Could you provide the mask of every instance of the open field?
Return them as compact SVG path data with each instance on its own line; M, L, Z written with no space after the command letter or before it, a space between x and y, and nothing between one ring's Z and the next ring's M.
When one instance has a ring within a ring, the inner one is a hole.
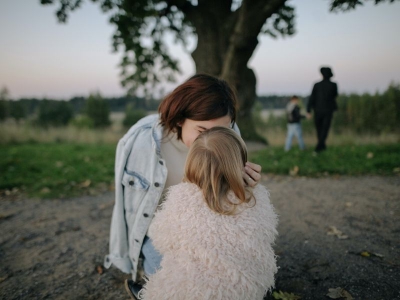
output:
M0 124L0 193L25 193L31 197L52 198L62 198L80 195L94 194L108 190L113 187L113 168L116 144L126 131L120 124L124 114L112 114L113 125L105 129L79 129L73 126L61 127L51 127L47 129L31 126L27 123L17 124L11 120ZM399 136L395 134L367 135L358 135L351 132L336 134L332 132L328 141L329 150L317 156L313 155L312 151L315 140L313 132L305 133L305 139L307 150L303 152L299 151L295 141L291 151L287 154L282 150L286 132L278 128L263 127L260 123L259 132L269 139L270 146L249 144L249 150L257 149L262 151L251 154L250 159L263 166L264 172L279 174L291 174L295 176L356 175L369 174L398 175L400 166L400 143Z
M113 188L114 170L115 144L79 144L57 143L24 143L12 145L0 145L0 193L7 194L26 193L29 197L50 198L65 198L80 195L94 195L109 190ZM315 156L311 150L301 151L294 149L287 153L280 147L249 144L249 148L258 149L256 153L252 151L249 157L250 160L261 165L264 172L296 176L309 176L316 177L332 175L383 175L400 176L400 144L345 146L332 146L327 151Z

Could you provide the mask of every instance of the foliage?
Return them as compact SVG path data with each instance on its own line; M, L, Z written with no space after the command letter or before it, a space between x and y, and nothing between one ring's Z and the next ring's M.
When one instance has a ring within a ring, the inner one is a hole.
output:
M130 87L130 91L134 91L140 86L145 86L145 91L161 81L174 81L175 75L179 70L178 61L170 56L166 42L165 35L170 34L186 48L190 36L197 36L198 46L203 43L210 43L212 39L220 44L227 44L221 47L197 47L196 51L204 51L203 55L226 57L218 74L224 74L223 68L230 64L228 51L235 49L235 60L242 59L246 65L257 45L254 39L260 34L266 34L272 37L293 35L295 31L294 19L296 10L284 0L268 1L259 0L225 1L199 1L159 0L91 0L100 4L102 11L111 15L110 21L115 27L112 44L115 51L123 48L124 54L121 62L122 74L122 85ZM57 3L59 4L56 14L59 21L63 23L67 21L69 14L80 7L84 0L41 0L41 4L46 5ZM329 6L331 11L347 11L363 4L367 0L331 0ZM207 30L211 21L213 25L212 29L216 35L210 34ZM375 0L375 4L382 2L394 2L394 0ZM204 23L204 19L210 20Z
M331 5L330 10L333 11L348 11L354 9L358 6L362 6L363 5L363 1L359 0L331 0ZM392 3L396 1L397 0L374 0L375 4L378 4L382 2L388 2Z
M281 108L281 109L285 108L289 100L292 95L263 95L265 96L261 96L257 97L257 101L261 104L263 109L269 109L273 108L276 109Z
M72 118L73 117L73 113L71 105L66 101L56 101L42 100L39 105L39 109L37 119L37 124L44 127L55 126L63 126L67 125Z
M335 114L333 126L335 130L339 131L344 128L351 128L358 132L371 132L375 133L390 132L400 129L400 85L391 84L385 92L381 94L377 93L374 95L367 94L359 95L354 94L348 95L341 95L337 98L339 109Z
M110 21L116 28L113 37L113 45L115 52L122 49L123 53L121 64L122 85L127 88L129 94L135 94L140 87L147 96L151 91L154 95L155 86L162 81L174 81L176 73L179 72L178 60L172 57L169 53L165 36L171 35L185 46L190 36L197 38L196 48L191 54L195 64L197 73L205 73L225 79L238 93L240 111L237 120L242 129L243 136L256 140L263 139L256 131L251 118L251 111L256 95L256 76L248 64L259 42L258 36L264 34L274 37L281 36L289 36L295 34L295 8L288 0L227 0L205 0L201 1L189 0L93 0L101 5L103 11L112 15ZM57 14L59 22L66 22L69 14L80 6L83 0L41 0L42 4L60 3ZM331 9L338 7L342 8L343 3L355 1L353 0L331 1Z
M9 100L9 89L8 91L7 86L6 88L5 86L1 88L0 93L0 100Z
M7 88L5 87L3 87L0 91L0 122L4 121L8 116L9 114L9 106L8 102L9 92Z
M93 126L96 128L101 128L109 126L111 123L110 118L110 111L107 102L103 99L99 93L95 93L90 95L87 100L85 106L85 113L93 122Z
M288 152L284 151L283 147L271 147L251 154L249 160L262 166L263 172L276 174L308 176L341 175L361 175L366 174L395 175L400 173L400 143L387 145L370 145L348 146L329 146L327 150L316 155L310 150L301 151L297 149L293 149Z
M99 3L103 11L112 15L110 22L115 25L115 30L112 43L115 51L123 48L124 54L120 65L122 69L122 84L127 87L132 93L139 87L144 87L145 92L153 88L156 84L162 81L174 81L176 73L180 72L178 61L170 55L166 42L165 35L171 35L186 48L189 38L196 35L200 44L203 37L196 34L209 25L209 22L203 23L204 18L216 20L213 31L218 30L225 43L230 41L235 42L231 37L235 34L250 38L252 42L247 45L255 50L256 44L253 45L253 35L257 36L260 32L275 37L279 35L290 35L294 33L294 8L286 4L286 0L271 1L267 3L261 0L227 1L210 1L206 3L198 3L194 1L154 0L131 1L109 0L94 1ZM40 0L43 5L58 3L57 16L59 21L65 23L70 13L80 7L82 0ZM248 32L243 32L237 29L237 25L244 23ZM239 22L240 18L245 18L245 22ZM214 14L218 10L218 17ZM226 51L230 47L224 47ZM249 25L247 20L252 21Z
M51 144L24 144L18 145L0 146L0 190L7 190L17 189L26 192L29 196L33 196L47 198L78 195L87 193L89 188L94 188L100 184L111 184L113 180L113 171L115 152L115 145L83 145L73 144L53 143Z
M133 108L133 105L129 104L131 105L128 105L126 110L125 112L125 116L123 122L123 126L126 128L130 127L136 123L138 121L147 115L146 111L142 110L139 109L139 110Z
M9 113L10 117L14 118L16 120L17 124L20 120L25 118L27 114L26 110L21 101L9 101Z
M9 105L8 101L4 100L0 100L0 122L4 121L8 116L9 114Z
M274 291L272 295L274 299L281 300L297 300L301 299L301 297L292 293L285 292L279 291Z
M80 129L87 128L91 129L94 128L94 123L92 119L85 115L80 115L78 116L77 116L71 120L70 125Z

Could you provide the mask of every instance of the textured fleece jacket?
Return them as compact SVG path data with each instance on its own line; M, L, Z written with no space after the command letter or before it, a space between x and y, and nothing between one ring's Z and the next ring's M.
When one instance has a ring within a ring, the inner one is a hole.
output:
M150 277L143 290L143 299L150 300L175 299L173 300L228 299L253 300L262 299L265 294L274 284L274 275L277 271L276 261L272 246L276 236L277 217L269 199L269 192L259 183L253 190L256 201L254 206L245 203L240 209L240 213L231 216L218 214L210 210L204 200L202 192L194 183L181 183L170 188L166 199L161 210L156 213L151 233L154 246L163 256L160 269ZM229 197L235 197L232 192Z

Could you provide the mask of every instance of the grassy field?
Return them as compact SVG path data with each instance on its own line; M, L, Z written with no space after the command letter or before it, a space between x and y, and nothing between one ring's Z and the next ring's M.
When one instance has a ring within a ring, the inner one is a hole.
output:
M115 147L118 141L126 131L114 115L113 124L110 128L100 130L86 129L78 129L71 126L56 128L42 129L22 123L8 122L0 123L0 194L25 193L31 197L50 198L68 197L85 194L93 194L113 188ZM270 146L265 149L250 155L250 160L262 165L264 173L289 174L296 176L357 175L371 174L392 175L396 176L400 175L400 139L398 134L391 133L378 135L356 134L352 131L337 133L331 132L328 141L328 150L315 156L312 150L315 143L315 133L311 130L305 130L304 139L307 147L306 151L299 151L295 142L291 151L287 153L283 151L283 147L286 131L281 128L263 126L259 126L259 133L268 139Z
M317 154L310 150L301 151L295 148L286 153L282 147L273 146L250 155L250 160L261 165L264 171L262 172L279 174L307 176L340 175L363 175L367 174L388 175L393 175L400 174L400 143L395 144L379 145L353 145L331 146L324 152Z
M22 192L32 197L49 198L68 197L85 194L94 194L113 188L115 144L79 144L57 143L22 143L24 144L0 145L0 191L9 194ZM332 146L327 151L315 156L311 150L300 151L294 148L289 153L284 152L281 146L271 146L266 149L250 154L250 160L261 165L265 173L288 174L295 176L357 175L367 174L400 175L400 144L382 145Z
M0 189L8 193L24 192L33 197L49 198L66 197L85 194L94 194L100 191L111 189L113 185L114 167L115 146L111 144L77 144L55 143L33 143L29 144L0 145Z

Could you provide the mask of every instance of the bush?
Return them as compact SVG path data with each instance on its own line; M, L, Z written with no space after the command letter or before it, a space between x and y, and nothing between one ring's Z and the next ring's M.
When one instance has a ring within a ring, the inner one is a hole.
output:
M135 110L131 104L129 104L126 109L125 113L125 117L123 121L123 126L127 128L131 127L133 125L138 121L147 115L146 111L139 109L140 110Z
M94 128L94 124L92 119L85 115L79 115L81 116L76 116L75 118L71 120L70 125L80 129L87 128L91 129Z
M379 133L393 132L398 130L400 122L400 85L391 84L386 91L382 94L377 93L373 95L366 93L362 95L353 94L347 95L340 95L337 100L339 109L335 114L333 121L333 127L336 132L340 132L342 129L349 128L354 130L359 133L364 132Z
M69 102L65 101L58 101L42 100L39 105L39 109L38 113L37 124L44 127L53 126L59 127L60 126L65 126L69 123L73 116L73 112L72 107Z
M88 98L86 102L85 109L85 113L87 117L91 119L95 128L100 128L109 126L111 124L110 119L110 110L107 102L103 99L99 93L94 93L96 94L91 94Z
M0 100L0 122L4 121L8 116L9 114L9 108L8 101L4 100Z
M17 123L22 119L26 118L27 113L26 110L21 101L9 101L9 113L11 117L15 119Z

